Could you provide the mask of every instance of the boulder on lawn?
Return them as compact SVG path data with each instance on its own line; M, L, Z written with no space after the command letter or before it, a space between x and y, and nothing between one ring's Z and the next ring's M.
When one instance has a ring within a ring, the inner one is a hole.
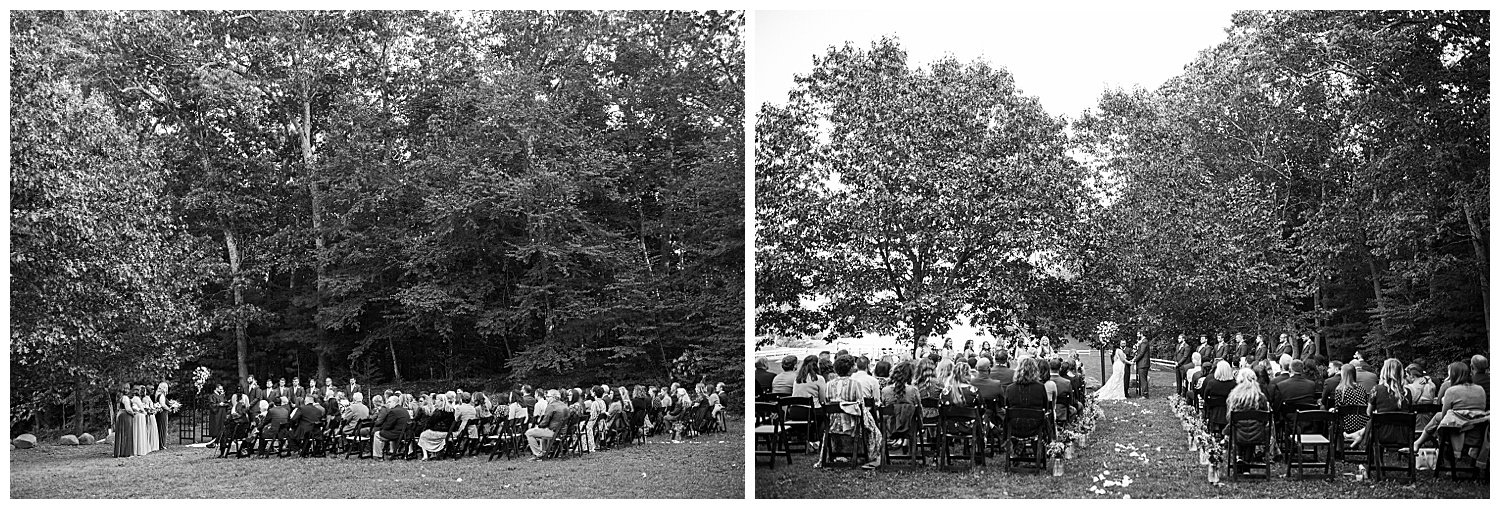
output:
M37 444L37 438L31 434L27 433L19 436L12 440L12 445L17 448L24 449L34 448Z
M96 441L92 434L88 433L84 433L78 436L79 445L93 445Z
M58 440L59 445L71 446L75 446L80 445L80 440L75 436L70 434L61 436Z

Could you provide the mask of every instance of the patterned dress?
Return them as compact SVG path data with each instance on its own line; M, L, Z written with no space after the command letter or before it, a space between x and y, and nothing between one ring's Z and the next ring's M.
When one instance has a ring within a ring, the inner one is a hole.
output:
M864 392L863 386L848 377L841 377L828 382L827 388L830 404L837 404L844 408L846 412L830 414L829 433L853 436L857 429L857 422L862 421L868 435L867 450L868 456L874 464L879 465L884 439L873 416L863 405L864 398L875 396Z
M1366 406L1368 402L1368 393L1362 390L1355 384L1350 387L1336 391L1334 398L1338 406L1352 405ZM1352 433L1364 429L1369 421L1369 417L1363 413L1348 415L1341 416L1344 428L1343 433Z

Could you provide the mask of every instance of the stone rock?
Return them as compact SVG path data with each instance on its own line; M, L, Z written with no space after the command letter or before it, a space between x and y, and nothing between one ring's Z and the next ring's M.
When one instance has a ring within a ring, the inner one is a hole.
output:
M96 441L93 435L89 433L84 433L78 437L79 445L91 445L97 442Z
M71 435L64 435L59 438L58 443L59 445L72 446L76 446L81 444L77 436Z
M34 448L37 444L37 440L34 435L27 433L19 436L12 440L12 445L17 448L24 449Z

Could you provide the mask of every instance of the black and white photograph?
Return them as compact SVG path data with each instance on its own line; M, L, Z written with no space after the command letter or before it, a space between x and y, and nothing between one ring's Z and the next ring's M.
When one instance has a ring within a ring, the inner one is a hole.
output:
M25 11L9 11L9 498L412 499L485 498L581 499L746 498L746 26L744 11Z
M1289 499L1489 498L1489 329L1490 15L1488 11L1115 11L756 11L752 25L749 98L754 126L754 343L750 366L754 498Z

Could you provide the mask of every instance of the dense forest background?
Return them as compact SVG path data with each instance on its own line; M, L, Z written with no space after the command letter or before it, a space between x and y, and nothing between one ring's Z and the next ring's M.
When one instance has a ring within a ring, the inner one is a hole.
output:
M15 11L11 19L11 405L13 423L61 403L102 402L110 385L172 379L189 396L188 371L201 364L215 371L211 383L237 383L245 377L358 377L364 383L440 379L499 385L725 381L737 386L743 367L743 15L723 12L41 12Z
M1177 76L1155 90L1109 90L1079 119L1055 118L1017 90L1009 73L984 62L961 63L950 57L918 68L895 39L829 49L797 83L786 103L762 105L757 121L756 328L763 345L784 337L892 334L910 344L941 336L960 318L1004 338L1026 333L1087 338L1101 320L1120 322L1126 339L1140 329L1167 349L1176 336L1222 333L1311 335L1331 358L1394 356L1433 368L1488 349L1489 12L1294 11L1235 13L1224 43L1206 49Z

